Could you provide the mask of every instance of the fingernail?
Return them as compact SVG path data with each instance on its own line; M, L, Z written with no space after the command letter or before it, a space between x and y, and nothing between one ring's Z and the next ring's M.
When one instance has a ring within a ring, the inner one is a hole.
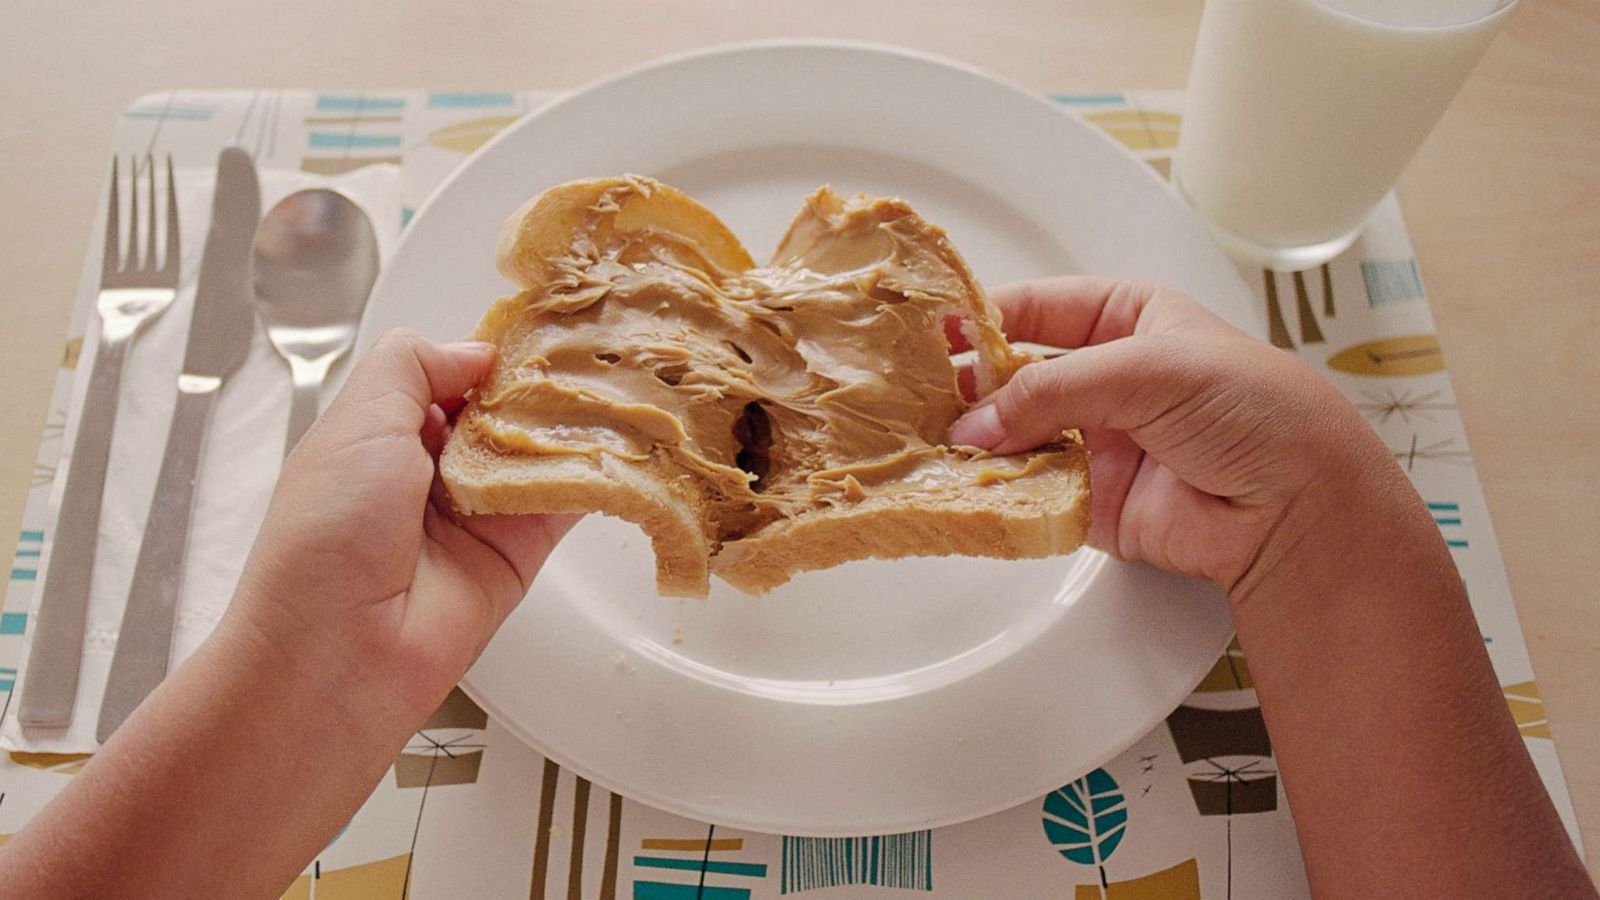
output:
M476 355L488 355L495 352L495 345L487 342L477 341L459 341L450 343L445 346L453 352L458 352Z
M991 449L1001 443L1005 436L998 412L993 405L986 405L971 410L956 421L950 429L949 438L952 444L975 446L984 449Z

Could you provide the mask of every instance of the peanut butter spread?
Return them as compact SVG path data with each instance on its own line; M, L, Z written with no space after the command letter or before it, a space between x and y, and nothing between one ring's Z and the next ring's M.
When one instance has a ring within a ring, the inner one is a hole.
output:
M612 455L626 460L667 462L700 483L710 508L707 536L715 546L821 506L859 503L876 496L945 493L1006 482L1067 462L1053 453L996 457L975 448L944 446L948 428L965 408L944 334L944 318L956 314L976 351L980 390L1002 382L1031 357L1006 345L993 310L942 230L924 221L901 201L860 197L846 200L825 187L812 194L767 266L733 266L671 228L629 223L629 202L659 189L650 179L628 177L598 196L566 254L548 262L546 284L499 306L497 313L519 323L505 329L497 375L477 399L482 431L497 451L536 455Z

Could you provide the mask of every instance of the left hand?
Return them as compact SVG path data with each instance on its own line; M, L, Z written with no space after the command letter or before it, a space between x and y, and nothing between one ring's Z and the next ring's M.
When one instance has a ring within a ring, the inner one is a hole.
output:
M265 639L291 654L310 648L351 658L398 708L388 710L402 718L420 719L428 715L467 669L529 587L540 566L577 516L480 516L456 518L435 463L449 432L449 417L464 404L464 394L484 378L493 363L494 347L476 343L436 344L403 329L385 334L355 366L342 390L289 456L229 614L246 622Z

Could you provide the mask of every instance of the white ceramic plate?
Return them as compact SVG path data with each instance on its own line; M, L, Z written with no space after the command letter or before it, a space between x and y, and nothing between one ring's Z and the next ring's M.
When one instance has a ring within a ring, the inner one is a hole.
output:
M1036 798L1116 755L1158 723L1198 681L1228 640L1230 625L1223 596L1207 586L1093 553L1013 563L960 558L856 563L804 575L762 599L748 597L715 580L708 602L658 598L648 543L633 526L593 515L568 537L468 677L467 690L502 723L549 757L601 785L663 809L725 825L789 834L838 835L902 831L963 821ZM1261 334L1250 293L1194 217L1143 164L1048 101L959 65L900 51L835 42L733 46L671 59L596 84L532 114L483 147L417 214L367 308L362 346L388 327L405 324L445 340L468 332L492 298L508 290L491 265L498 225L527 196L573 178L637 171L683 188L723 217L760 258L774 244L804 196L818 185L904 197L950 233L981 279L992 282L1074 271L1146 276L1177 285L1242 327Z

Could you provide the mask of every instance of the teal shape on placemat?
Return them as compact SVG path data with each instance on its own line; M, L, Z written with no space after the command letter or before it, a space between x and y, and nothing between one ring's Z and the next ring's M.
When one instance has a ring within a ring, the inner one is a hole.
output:
M368 111L398 111L404 108L405 102L404 98L371 98L360 96L323 94L318 96L316 106L317 110Z
M437 92L429 94L427 104L430 108L491 108L510 107L515 105L515 98L513 94L505 92Z
M641 881L636 881L633 885L633 900L749 900L751 893L750 889L707 886L692 884L681 884Z
M27 545L43 543L43 531L26 530L21 532L19 544L15 552L15 557L19 559L30 559L39 557L42 549ZM36 569L23 566L13 566L10 580L17 581L32 581L36 579L37 573Z
M1464 524L1460 514L1459 504L1450 502L1428 502L1427 505L1436 523L1442 530L1447 527L1460 527ZM1469 543L1467 539L1451 538L1447 536L1446 543L1448 547L1460 549L1469 547Z
M0 618L0 635L20 635L25 632L26 620L26 613L4 613Z
M186 106L139 106L129 108L122 113L123 117L129 119L148 119L182 121L208 121L215 117L218 107Z
M374 135L332 132L310 132L308 136L308 145L313 148L330 149L371 148L385 148L400 147L402 138L397 135Z
M1126 104L1126 97L1121 94L1091 94L1057 93L1048 95L1052 101L1066 105L1119 105Z
M932 832L925 830L892 835L838 838L783 837L780 894L788 894L852 884L932 891Z
M1114 779L1104 769L1096 769L1087 775L1056 790L1044 799L1042 824L1047 837L1063 857L1080 864L1100 866L1115 852L1126 833L1127 814L1126 801Z
M1424 293L1415 258L1394 260L1364 260L1360 266L1370 308L1403 301L1423 299Z
M764 878L767 873L767 866L763 864L728 862L705 860L636 856L633 865L640 867L698 871L713 873Z

